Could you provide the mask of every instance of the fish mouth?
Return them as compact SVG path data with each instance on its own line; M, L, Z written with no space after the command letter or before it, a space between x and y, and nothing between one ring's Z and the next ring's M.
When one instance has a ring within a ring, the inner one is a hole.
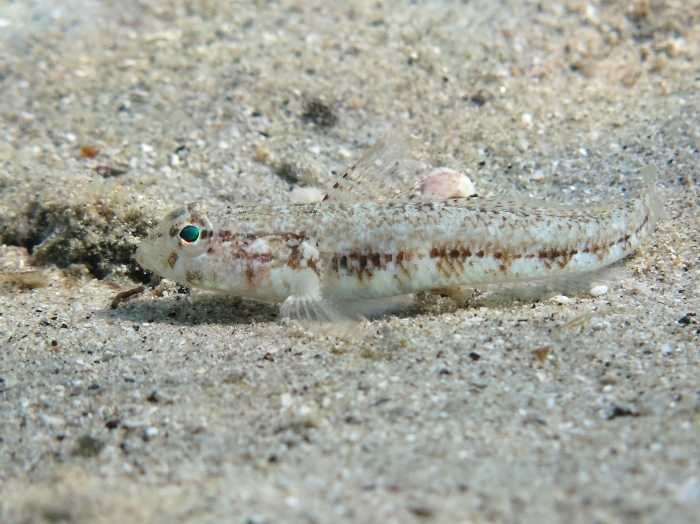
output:
M134 257L136 261L142 268L146 270L150 270L150 269L145 262L145 259L143 251L144 251L142 246L139 246L134 256Z

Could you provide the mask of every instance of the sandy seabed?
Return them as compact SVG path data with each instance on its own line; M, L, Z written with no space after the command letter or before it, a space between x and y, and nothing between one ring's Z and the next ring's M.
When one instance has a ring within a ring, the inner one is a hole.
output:
M699 1L395 2L65 0L0 3L0 523L326 523L330 522L697 523L700 513L700 249L698 196L700 53ZM646 164L655 164L667 209L654 234L625 264L632 276L603 296L531 301L477 294L464 303L426 293L414 311L376 322L376 334L359 343L305 334L275 322L277 306L190 290L165 281L153 287L131 259L136 243L170 207L197 199L216 205L290 200L293 186L326 187L376 139L407 133L422 137L413 157L425 167L450 166L468 174L480 195L520 195L583 205L622 199ZM144 284L144 290L112 305L115 296Z

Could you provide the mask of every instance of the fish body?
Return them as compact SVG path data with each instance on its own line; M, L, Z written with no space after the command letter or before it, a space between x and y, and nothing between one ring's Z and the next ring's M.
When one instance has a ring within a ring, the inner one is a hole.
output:
M549 277L586 274L616 262L636 250L652 232L661 208L652 184L647 191L617 203L586 208L519 201L494 202L477 198L458 198L434 202L401 200L342 202L334 200L308 204L234 205L224 208L210 208L198 202L177 209L150 232L138 248L137 261L145 268L183 284L271 302L282 302L281 315L311 320L335 320L349 315L349 305L433 289L540 280Z

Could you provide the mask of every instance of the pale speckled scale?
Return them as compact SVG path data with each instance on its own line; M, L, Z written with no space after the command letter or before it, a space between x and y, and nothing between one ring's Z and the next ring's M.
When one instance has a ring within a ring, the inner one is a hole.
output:
M370 201L341 203L334 200L310 204L241 205L209 210L202 203L190 204L174 212L141 243L136 258L143 267L181 283L266 301L285 302L281 313L301 318L334 320L343 311L343 304L454 286L529 281L550 277L591 272L622 259L636 249L653 230L660 206L652 185L649 191L627 200L605 206L579 208L520 202L492 202L479 199L453 199L437 202ZM201 229L201 237L192 245L184 245L178 234L189 223Z

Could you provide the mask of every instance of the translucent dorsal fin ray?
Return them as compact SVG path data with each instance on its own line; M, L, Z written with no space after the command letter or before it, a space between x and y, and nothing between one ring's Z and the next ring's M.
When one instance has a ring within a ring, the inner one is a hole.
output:
M411 172L415 165L410 154L417 140L408 135L393 139L384 139L380 140L367 150L359 160L343 175L334 184L327 193L323 201L342 202L355 202L372 200L395 199L405 199L407 193L406 188L412 189L418 185L411 180Z

